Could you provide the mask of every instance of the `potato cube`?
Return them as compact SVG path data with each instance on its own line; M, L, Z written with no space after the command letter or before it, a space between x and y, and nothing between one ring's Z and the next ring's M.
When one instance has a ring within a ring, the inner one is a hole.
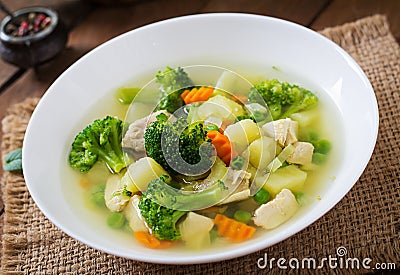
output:
M260 130L256 123L249 119L245 119L228 126L224 132L225 135L229 138L231 142L234 142L234 147L237 152L240 153L248 147L251 142L260 137Z
M307 177L307 173L298 168L296 165L290 165L279 169L275 172L269 175L263 187L268 191L269 191L272 196L274 196L280 192L284 188L288 189L295 193L302 191Z
M260 138L253 141L248 148L249 158L249 160L250 164L259 169L263 169L267 167L270 162L274 159L276 150L276 144L273 138L263 136L263 137Z

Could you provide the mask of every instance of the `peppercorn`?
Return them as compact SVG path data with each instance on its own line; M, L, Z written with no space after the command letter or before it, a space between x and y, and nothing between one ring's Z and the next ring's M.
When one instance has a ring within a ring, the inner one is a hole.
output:
M51 23L51 17L41 12L31 12L31 13L18 16L12 20L5 26L5 30L6 34L16 37L21 37L38 33L42 31L48 27Z

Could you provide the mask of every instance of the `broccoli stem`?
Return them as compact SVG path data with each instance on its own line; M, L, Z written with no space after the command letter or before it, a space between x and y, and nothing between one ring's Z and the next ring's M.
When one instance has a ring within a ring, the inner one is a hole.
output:
M126 167L125 161L114 153L113 151L104 151L100 149L95 150L95 151L100 157L100 158L104 160L107 165L111 170L111 172L119 173L122 169Z
M214 205L227 197L231 191L225 186L223 182L219 180L206 189L198 192L178 190L170 186L166 183L164 178L160 177L161 178L151 181L146 192L149 197L159 204L170 209L182 211L190 211L202 209Z

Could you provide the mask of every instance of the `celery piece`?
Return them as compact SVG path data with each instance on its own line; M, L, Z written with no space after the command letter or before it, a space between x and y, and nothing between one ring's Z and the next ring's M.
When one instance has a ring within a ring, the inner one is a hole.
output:
M274 158L267 167L267 170L271 172L274 172L280 168L283 167L287 166L287 163L285 164L286 161L289 156L294 153L295 147L292 145L290 144L282 150L277 157Z
M212 242L218 237L218 235L217 231L213 229L213 231L212 229L209 233L211 243Z

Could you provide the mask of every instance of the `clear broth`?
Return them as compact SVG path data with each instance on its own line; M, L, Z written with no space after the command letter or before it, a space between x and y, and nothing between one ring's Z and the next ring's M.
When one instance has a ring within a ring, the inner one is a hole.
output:
M315 93L319 98L320 102L317 108L320 116L310 127L319 134L319 138L328 139L332 146L327 162L320 166L317 171L309 172L303 192L307 195L307 205L304 205L292 219L307 212L310 208L323 199L323 195L328 187L334 183L336 170L341 158L342 147L342 118L336 105L327 91L302 77L272 66L265 66L250 64L242 66L230 66L231 70L238 72L246 72L241 75L252 83L256 83L262 80L274 78L304 87ZM71 203L71 209L78 216L89 223L91 227L104 232L105 237L111 234L114 238L123 242L137 243L131 232L125 227L120 230L110 229L106 224L107 216L111 213L105 208L98 207L90 199L90 190L85 186L89 180L93 184L105 184L109 173L102 162L98 162L88 174L84 175L72 170L68 164L66 155L60 176L61 182L68 182L63 187L65 196ZM115 97L115 91L111 91L105 97L100 99L88 113L88 116L102 118L107 115L116 116L123 120L130 106L119 103ZM126 87L138 87L137 83L143 85L152 80L156 72L152 72L133 79L125 84ZM222 238L217 238L209 249L222 248L229 242ZM182 245L176 245L168 250L188 250ZM268 231L258 227L255 236L259 236ZM81 130L77 124L77 129L71 129L71 133L77 133Z

